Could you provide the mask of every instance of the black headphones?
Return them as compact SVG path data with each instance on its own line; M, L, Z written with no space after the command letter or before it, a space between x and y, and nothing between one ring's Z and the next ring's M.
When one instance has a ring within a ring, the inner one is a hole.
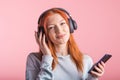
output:
M71 16L65 9L61 8L54 8L60 10L66 13L68 16L69 17L68 20L70 28L70 33L71 33L75 32L73 31L77 29L77 22L76 24L75 20L73 20ZM47 11L52 10L50 9L47 10L41 14L38 20L38 25L40 22L40 21L43 17ZM44 26L38 26L38 28L42 27ZM53 8L52 7L52 9L53 9ZM39 32L39 29L38 30Z

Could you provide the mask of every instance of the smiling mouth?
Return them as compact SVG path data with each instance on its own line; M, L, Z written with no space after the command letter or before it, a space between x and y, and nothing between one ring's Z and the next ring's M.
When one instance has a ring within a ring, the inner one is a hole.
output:
M64 37L66 35L64 34L60 35L58 35L57 38L60 39Z

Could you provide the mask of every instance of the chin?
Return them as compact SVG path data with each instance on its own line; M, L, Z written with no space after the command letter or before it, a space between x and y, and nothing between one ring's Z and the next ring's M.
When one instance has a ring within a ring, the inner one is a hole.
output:
M64 40L62 41L58 41L57 44L67 44L68 40Z

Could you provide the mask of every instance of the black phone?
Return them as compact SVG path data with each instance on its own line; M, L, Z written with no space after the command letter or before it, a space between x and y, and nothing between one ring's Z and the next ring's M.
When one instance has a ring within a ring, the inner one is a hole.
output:
M97 72L97 71L94 67L94 66L98 66L98 62L99 64L102 60L105 64L112 56L111 54L105 54L97 63L92 66L92 67L88 72L89 74L92 70Z
M38 27L37 35L39 39L40 33L41 31L43 33L42 35L42 37L44 33L45 35L44 27ZM46 44L48 42L47 39L46 35L45 38Z

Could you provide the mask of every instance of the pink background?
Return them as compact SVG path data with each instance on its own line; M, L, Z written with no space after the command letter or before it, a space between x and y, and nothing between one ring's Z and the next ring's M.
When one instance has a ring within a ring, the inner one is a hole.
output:
M120 67L119 69L120 64L119 59L120 61L120 0L63 0L12 0L0 0L0 56L0 80L24 80L25 78L25 72L26 58L29 53L32 52L38 51L38 47L35 41L34 36L34 32L37 28L37 21L40 14L45 10L52 7L60 7L64 8L69 11L73 18L77 23L78 25L78 29L74 33L75 38L81 51L89 55L93 58L94 62L98 61L105 53L109 53L113 55L113 56L106 64L105 70L105 74L99 79L102 80L120 80L120 75L119 77L120 71Z

